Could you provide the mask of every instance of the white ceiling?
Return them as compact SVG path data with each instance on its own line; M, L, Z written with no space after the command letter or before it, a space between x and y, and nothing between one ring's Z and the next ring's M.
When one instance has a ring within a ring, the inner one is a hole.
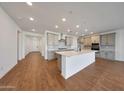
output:
M22 30L29 31L31 31L31 29L35 28L37 33L38 32L42 33L46 30L50 30L59 32L68 33L67 30L67 29L71 29L73 31L68 34L75 34L76 31L80 32L79 33L80 36L81 34L82 33L88 34L91 32L95 32L107 31L122 28L124 28L124 3L102 3L93 2L95 3L90 2L90 3L83 2L77 3L54 3L42 3L44 2L37 3L33 3L33 5L31 6L29 6L25 3L21 3L21 2L19 3L1 3L1 5L6 12L15 20ZM61 20L64 16L67 20L66 22L62 22L62 20ZM33 17L35 20L30 22L29 17ZM58 25L60 27L57 29L55 29L54 25ZM88 32L87 33L83 30L86 28L88 28ZM80 28L76 28L77 23L79 26L80 24Z

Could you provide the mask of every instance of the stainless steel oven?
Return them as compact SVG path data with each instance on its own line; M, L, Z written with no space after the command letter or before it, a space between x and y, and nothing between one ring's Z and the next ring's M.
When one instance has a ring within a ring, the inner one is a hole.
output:
M92 43L91 50L100 50L100 46L99 43Z

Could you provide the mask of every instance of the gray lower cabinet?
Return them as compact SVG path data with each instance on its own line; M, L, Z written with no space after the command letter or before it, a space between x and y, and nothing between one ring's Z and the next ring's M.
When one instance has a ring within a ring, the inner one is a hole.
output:
M107 59L115 60L113 59L115 59L115 55L114 51L111 51L107 52Z
M101 51L100 53L100 57L104 58L108 57L107 56L105 51Z
M115 55L114 51L100 51L98 58L99 57L107 59L114 60L115 59Z
M51 60L56 58L55 55L55 51L48 51L48 60Z

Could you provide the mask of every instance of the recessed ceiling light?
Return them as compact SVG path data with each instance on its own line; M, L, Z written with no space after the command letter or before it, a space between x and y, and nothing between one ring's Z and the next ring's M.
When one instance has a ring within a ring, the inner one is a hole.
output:
M93 34L93 32L90 33Z
M27 2L26 1L27 5L32 6L32 3L31 2Z
M69 32L70 32L70 29L66 30Z
M62 21L65 22L66 20L66 18L62 18Z
M33 29L31 30L34 32L37 30Z
M58 28L58 25L55 25L55 28Z
M77 25L76 24L76 28L79 28L81 26Z
M83 30L86 32L89 30L87 29Z
M34 18L30 17L29 19L32 21L34 21Z

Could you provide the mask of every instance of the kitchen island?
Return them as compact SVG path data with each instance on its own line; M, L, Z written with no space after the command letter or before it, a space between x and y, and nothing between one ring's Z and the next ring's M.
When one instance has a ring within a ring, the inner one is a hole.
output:
M67 79L83 69L94 62L95 62L95 51L87 50L83 50L78 52L74 51L70 51L56 52L56 54L61 55L61 59L60 57L61 61L61 64L60 62L61 68L60 67L61 72L61 75L66 79Z

